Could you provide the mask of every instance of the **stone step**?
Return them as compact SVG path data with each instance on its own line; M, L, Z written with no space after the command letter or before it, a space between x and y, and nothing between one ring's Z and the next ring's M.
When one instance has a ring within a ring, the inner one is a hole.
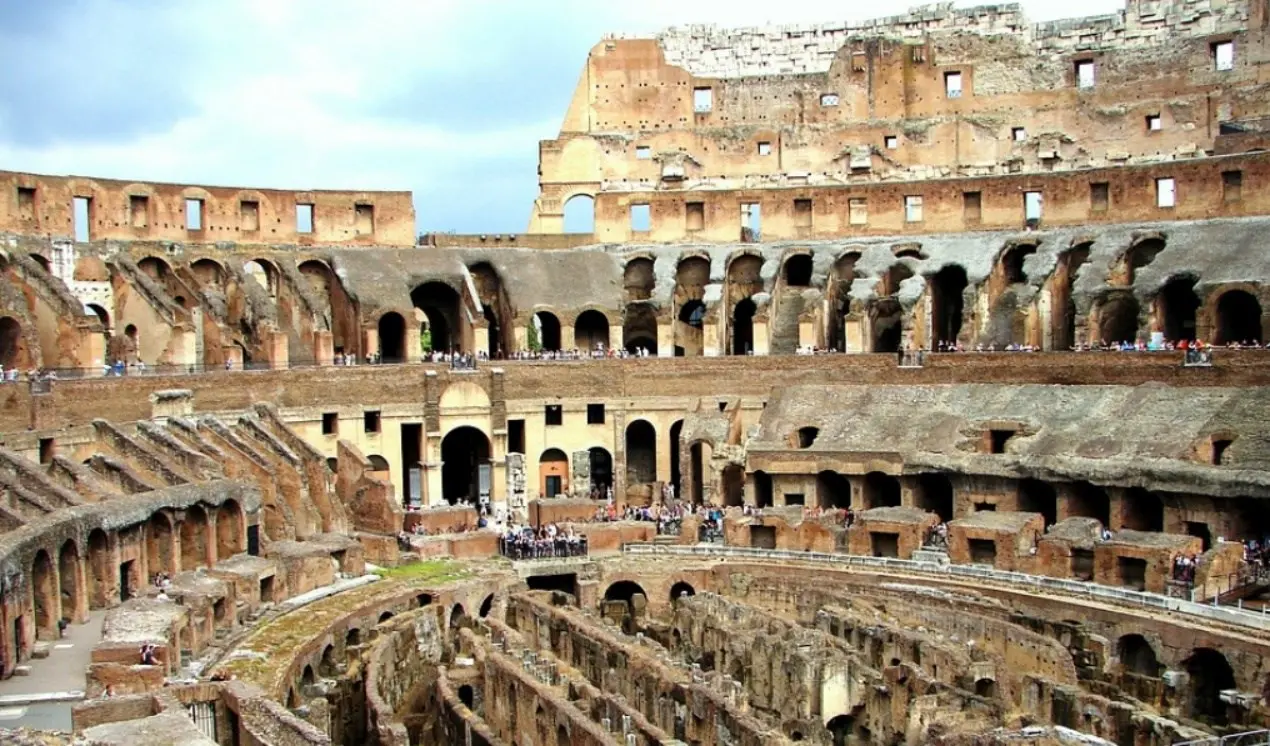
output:
M31 659L44 659L49 657L51 650L51 644L47 642L37 642L33 647L31 653Z
M20 665L15 667L13 674L15 676L29 676L31 673L31 667L27 665Z

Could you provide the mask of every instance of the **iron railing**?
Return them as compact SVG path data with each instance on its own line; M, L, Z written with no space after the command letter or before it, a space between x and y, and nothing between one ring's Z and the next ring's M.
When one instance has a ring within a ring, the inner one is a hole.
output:
M1207 738L1178 743L1173 746L1270 746L1270 730L1259 730Z

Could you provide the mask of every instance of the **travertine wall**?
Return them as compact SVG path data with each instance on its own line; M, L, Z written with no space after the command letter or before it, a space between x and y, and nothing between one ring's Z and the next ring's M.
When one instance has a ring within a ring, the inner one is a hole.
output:
M97 178L0 172L0 230L65 238L87 235L89 240L109 239L126 240L146 239L195 243L208 243L228 241L256 243L314 243L348 245L411 246L415 241L415 216L410 192L393 192L303 190L287 191L229 187L209 187L121 181ZM187 229L187 200L202 200L201 221L195 222L196 229ZM77 227L74 204L76 198L88 198L88 225ZM312 206L311 230L302 233L296 205Z
M557 138L540 143L540 195L530 219L530 233L562 233L565 203L573 197L659 189L734 190L1061 171L1167 160L1213 151L1222 122L1257 119L1268 114L1260 69L1265 57L1265 0L1214 4L1205 0L1133 1L1119 14L1030 26L1016 5L953 9L949 3L919 8L907 15L863 23L721 31L707 26L668 31L653 39L606 39L591 50ZM1093 65L1094 85L1078 86L1077 64ZM770 226L764 205L764 232L784 237L797 234L781 225ZM1217 64L1219 44L1233 44L1230 66ZM613 220L597 208L597 235Z

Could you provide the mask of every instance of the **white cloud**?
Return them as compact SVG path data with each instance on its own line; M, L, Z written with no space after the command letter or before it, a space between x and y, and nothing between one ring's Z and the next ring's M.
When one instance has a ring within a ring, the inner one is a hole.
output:
M130 38L128 47L108 46L108 54L135 55L156 74L177 76L183 107L163 126L117 135L26 143L0 143L0 159L8 168L147 180L289 188L414 189L423 227L498 232L521 230L536 191L536 141L554 136L590 46L606 31L646 34L669 25L708 21L728 26L856 20L906 11L900 3L846 6L839 0L790 0L776 7L767 0L646 0L640 3L598 3L593 0L547 0L529 4L514 0L269 0L188 0L179 4L135 5L118 0L93 0L79 12L62 16L46 42L63 43L107 29L102 45L143 22L145 33L170 35L181 40L180 57L147 59L146 38ZM1025 3L1034 20L1118 9L1106 0ZM506 102L526 80L534 80L527 102L541 104L532 111L506 111ZM128 79L110 81L99 75L94 85L112 86L106 93L120 97L145 97ZM486 106L490 97L503 97L504 108Z

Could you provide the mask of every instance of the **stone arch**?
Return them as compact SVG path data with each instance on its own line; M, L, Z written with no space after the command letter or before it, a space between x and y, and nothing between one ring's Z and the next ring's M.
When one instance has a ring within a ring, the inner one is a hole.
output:
M538 335L539 349L553 352L563 349L561 342L561 327L558 317L549 311L538 311L532 316L531 323Z
M450 608L449 621L449 627L452 629L457 629L463 626L469 625L470 621L464 606L460 603L456 603Z
M325 678L335 678L338 674L338 666L335 656L335 648L333 644L327 644L324 649L320 657L318 671Z
M175 575L174 533L171 521L167 515L161 511L153 514L147 523L146 534L146 543L147 565L151 576L160 571Z
M588 453L592 488L600 491L600 494L607 494L607 490L613 485L613 458L611 453L606 449L600 446L595 446L588 449Z
M648 484L656 481L657 467L657 438L655 428L649 421L642 419L634 419L627 425L624 437L627 474L627 485Z
M168 280L173 274L171 266L167 261L159 257L151 256L147 256L137 262L137 268L147 275L153 280L161 284L166 284Z
M1060 254L1056 268L1051 278L1051 304L1052 330L1051 349L1060 350L1068 350L1077 343L1076 331L1077 310L1073 294L1074 284L1080 269L1087 262L1092 245L1092 242L1081 242L1074 245Z
M421 312L426 319L426 324L429 335L429 349L433 351L447 352L464 350L460 320L460 297L458 292L447 283L433 280L419 284L411 292L412 305Z
M675 329L675 338L676 342L675 351L675 356L700 356L704 354L704 326L707 309L703 301L694 299L684 303L680 308Z
M1138 271L1152 263L1156 258L1166 247L1166 243L1162 238L1155 236L1140 239L1130 246L1124 255L1126 285L1133 285L1136 281Z
M1262 343L1261 306L1255 295L1243 290L1228 290L1219 296L1215 305L1214 343L1221 345L1249 341Z
M58 639L58 622L60 618L60 606L54 566L48 552L41 548L33 558L31 568L31 589L33 600L34 617L37 639Z
M276 298L278 287L278 271L276 267L271 261L257 258L247 261L243 266L242 270L245 277L250 281L254 281L271 298Z
M492 609L494 601L494 594L490 593L485 597L479 607L478 616L481 618L487 618Z
M1221 691L1237 688L1233 670L1224 655L1218 651L1210 648L1196 648L1183 664L1190 677L1190 715L1195 718L1206 720L1211 723L1221 725L1227 722L1226 704L1221 700Z
M695 588L691 584L686 581L681 580L674 583L671 587L669 597L672 602L679 598L687 596L692 596L696 594Z
M401 362L408 359L407 354L406 324L402 315L394 311L382 313L378 321L379 355L382 362Z
M244 534L242 509L234 499L226 499L217 510L216 526L217 560L223 560L243 551L243 538Z
M181 568L187 572L206 565L208 556L207 547L209 520L207 514L203 507L199 505L193 505L185 510L184 520L180 523Z
M817 503L823 509L846 509L850 507L851 495L851 484L843 475L831 470L823 470L817 476Z
M36 264L40 266L43 271L50 274L52 273L51 264L50 260L43 254L36 252L30 252L29 256Z
M563 204L563 233L588 234L595 233L595 199L592 194L573 194Z
M606 350L610 347L609 330L609 322L606 316L598 310L588 309L577 316L574 326L575 347L585 352L591 352L602 346Z
M1099 306L1098 340L1106 343L1113 343L1136 340L1140 307L1135 297L1127 293L1118 293L1105 299Z
M1177 342L1181 340L1193 341L1197 339L1197 313L1201 305L1201 301L1195 291L1196 278L1192 276L1181 276L1170 279L1160 290L1155 299L1157 323L1166 340Z
M849 714L840 714L829 719L825 726L829 733L831 746L846 746L854 742L855 728L855 719Z
M197 282L202 286L219 288L224 286L225 268L220 262L214 259L205 257L196 260L190 264L190 270Z
M345 649L356 647L361 644L361 630L358 628L350 628L345 635Z
M731 326L731 334L732 340L731 351L733 355L746 355L754 351L754 319L758 309L752 298L747 297L739 301L734 307Z
M7 368L31 364L30 358L27 352L22 326L17 320L10 316L2 316L0 320L0 364Z
M568 455L562 450L558 448L549 448L543 451L539 459L540 486L540 495L544 497L562 496L567 494L569 485L569 466Z
M1028 311L1022 299L1014 288L1007 288L995 300L989 314L986 342L999 348L1004 348L1010 345L1025 345L1028 340L1027 327Z
M86 613L84 606L85 593L81 586L81 560L76 542L69 539L62 544L59 551L58 568L59 592L62 618L75 621L84 620Z
M1002 251L998 265L1001 280L1004 285L1026 283L1029 279L1024 269L1025 260L1036 253L1039 246L1033 242L1021 242L1009 246Z
M1160 664L1154 649L1142 635L1134 633L1121 636L1117 643L1117 656L1125 672L1153 678L1158 678L1160 674Z
M623 275L623 283L627 302L650 300L654 291L656 279L653 259L641 256L633 258L627 262Z
M99 304L93 303L89 303L84 305L86 311L96 316L100 321L104 331L108 331L111 327L110 315L109 311Z
M452 430L445 435L441 443L442 473L442 498L453 504L464 502L479 505L482 497L491 497L480 493L480 480L482 469L488 469L492 455L492 450L489 438L483 431L471 426L461 426Z
M116 580L116 570L111 557L109 536L102 528L95 528L88 534L88 569L87 576L90 608L96 609L108 607L119 594L110 592Z
M634 617L641 613L646 604L648 596L640 584L632 580L619 580L610 584L605 590L603 597L605 602L622 602L626 604L629 616Z
M486 348L489 355L498 358L514 349L515 343L512 331L512 318L511 305L506 293L500 273L490 262L482 261L469 265L468 270L476 289L478 299L482 307L482 314L486 324Z
M955 342L960 338L964 317L964 293L969 283L965 269L956 264L943 267L934 275L930 283L931 321L931 330L929 344L932 349L937 349L940 342Z
M863 489L863 496L866 509L881 507L896 507L901 505L901 489L897 477L880 472L874 471L865 475Z
M792 438L794 446L800 449L804 449L809 448L813 445L819 434L819 428L812 426L804 426L796 430Z
M658 342L657 310L649 303L634 303L626 306L624 313L623 326L623 345L627 352L634 353L640 348L648 350L651 356L655 356L659 353Z
M786 258L782 269L782 273L787 287L808 287L812 285L813 269L813 260L810 253L796 253L790 255Z

